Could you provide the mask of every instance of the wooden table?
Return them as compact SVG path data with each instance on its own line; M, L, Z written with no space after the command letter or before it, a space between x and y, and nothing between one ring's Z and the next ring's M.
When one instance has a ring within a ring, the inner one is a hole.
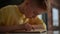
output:
M34 31L29 32L25 32L13 33L16 34L60 34L60 31L58 30L54 31L48 31L40 32L36 31L32 32Z

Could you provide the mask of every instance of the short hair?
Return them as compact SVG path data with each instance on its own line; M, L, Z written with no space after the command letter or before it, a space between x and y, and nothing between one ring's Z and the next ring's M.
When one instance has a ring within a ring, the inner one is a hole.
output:
M37 3L39 7L45 10L47 10L47 3L46 5L47 0L36 0Z
M47 0L29 0L32 2L33 4L33 2L37 4L37 6L45 10L47 10Z

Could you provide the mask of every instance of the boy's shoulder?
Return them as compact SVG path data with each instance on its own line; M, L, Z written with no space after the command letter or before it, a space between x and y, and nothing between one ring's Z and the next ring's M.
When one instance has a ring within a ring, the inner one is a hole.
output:
M6 9L16 7L16 5L8 5L4 7L0 9L0 10L4 9L8 8Z

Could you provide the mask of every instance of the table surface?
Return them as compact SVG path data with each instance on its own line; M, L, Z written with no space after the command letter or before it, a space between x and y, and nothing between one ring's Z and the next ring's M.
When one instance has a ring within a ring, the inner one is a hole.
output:
M26 33L24 34L60 34L60 31L56 30L58 31L50 31L38 32L21 32L22 34Z
M60 34L60 31L56 30L58 31L51 31L39 32L15 32L9 34ZM3 34L2 32L1 34Z

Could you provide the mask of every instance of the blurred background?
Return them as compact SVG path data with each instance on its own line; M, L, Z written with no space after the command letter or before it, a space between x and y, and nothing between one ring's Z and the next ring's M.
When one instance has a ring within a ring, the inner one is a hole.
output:
M39 18L44 19L42 20L46 23L47 27L47 30L57 32L59 33L58 29L59 31L60 29L60 0L49 0L50 6L51 6L49 12L47 13L42 14L38 16ZM12 5L19 4L25 1L23 0L0 0L0 9L5 6L8 5ZM17 4L17 2L18 2L18 3ZM55 30L57 31L54 31Z

